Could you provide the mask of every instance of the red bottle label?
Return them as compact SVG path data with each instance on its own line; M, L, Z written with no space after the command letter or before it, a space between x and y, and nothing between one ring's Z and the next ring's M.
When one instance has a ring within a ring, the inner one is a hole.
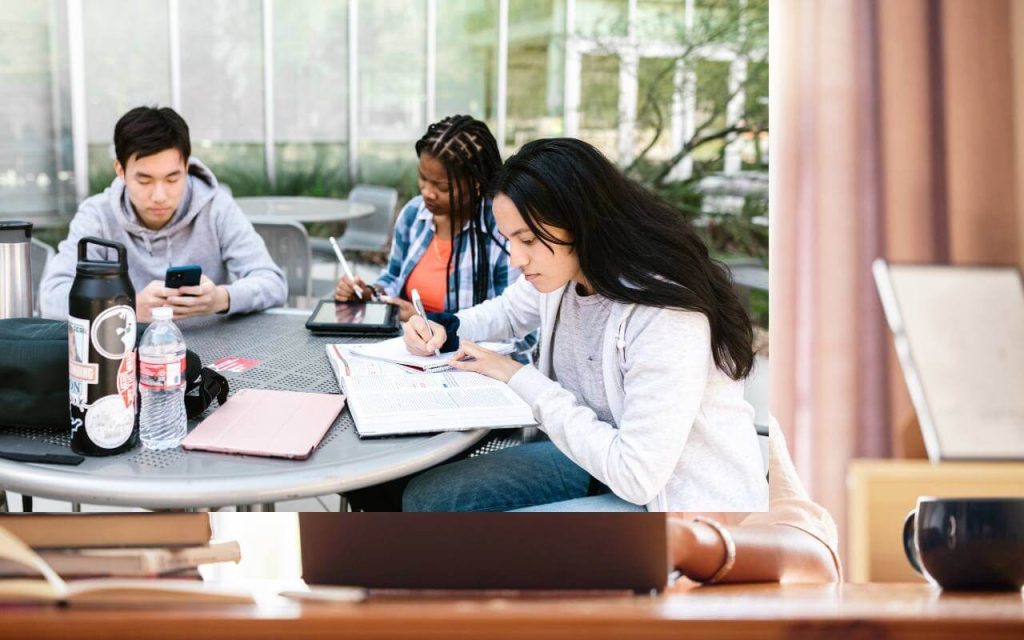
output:
M182 357L180 361L170 363L151 361L147 361L145 357L139 357L140 383L143 388L164 390L179 388L185 386L186 359Z

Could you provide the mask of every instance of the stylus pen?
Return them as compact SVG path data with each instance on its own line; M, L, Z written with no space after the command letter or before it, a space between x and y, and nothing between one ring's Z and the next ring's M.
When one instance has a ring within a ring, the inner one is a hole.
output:
M420 295L417 289L413 288L411 292L412 302L417 314L423 318L426 324L429 336L430 336L431 340L434 336L425 312ZM435 356L441 357L439 349L435 349Z
M352 280L355 293L361 300L363 297L362 289L355 283L355 278L341 250L334 237L329 237L329 241L346 275Z

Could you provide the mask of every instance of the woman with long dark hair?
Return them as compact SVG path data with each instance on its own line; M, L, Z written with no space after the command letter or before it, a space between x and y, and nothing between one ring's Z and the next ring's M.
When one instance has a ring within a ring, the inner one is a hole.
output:
M744 381L753 366L752 328L724 267L711 259L702 240L678 212L627 178L591 145L573 138L532 141L506 162L492 183L493 207L498 228L510 243L511 264L525 275L499 297L458 313L460 346L452 365L505 381L530 405L549 442L533 443L439 467L413 479L404 493L404 506L411 510L508 510L583 499L567 508L678 511L761 511L767 508L768 490L750 405L743 399ZM537 369L480 348L469 340L505 339L539 329L541 350ZM445 328L434 322L432 339L423 320L415 317L406 325L406 343L414 353L428 354L447 340Z
M410 300L412 289L418 289L427 312L455 312L500 294L520 274L509 271L506 241L497 234L486 189L502 164L496 140L485 123L465 115L454 115L430 125L424 136L414 144L418 160L418 184L420 193L405 205L396 221L388 264L372 288L399 306L403 321L414 313ZM344 275L336 284L335 299L343 301L357 299L355 286L368 298L371 287L358 278L354 282Z

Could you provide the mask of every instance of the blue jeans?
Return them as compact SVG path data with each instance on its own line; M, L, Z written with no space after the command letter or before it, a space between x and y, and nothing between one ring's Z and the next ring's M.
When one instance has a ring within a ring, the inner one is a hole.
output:
M530 507L514 510L518 512L647 512L646 507L631 503L609 492L608 493Z
M644 509L620 500L611 494L588 497L591 476L567 457L550 440L525 444L439 466L414 477L407 486L403 495L403 511L508 511L544 506L543 510L563 510L556 507L561 504L569 510L586 511L625 510L607 508L616 500L637 510ZM595 497L604 499L594 503ZM592 503L592 509L585 506Z

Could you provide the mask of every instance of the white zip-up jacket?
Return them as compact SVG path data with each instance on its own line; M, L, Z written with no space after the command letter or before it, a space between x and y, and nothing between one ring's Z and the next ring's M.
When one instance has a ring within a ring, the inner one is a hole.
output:
M532 407L540 427L563 453L625 500L654 511L723 512L759 512L768 510L768 487L753 420L754 410L743 396L744 382L733 380L713 362L708 321L703 314L673 309L615 303L603 332L602 366L604 387L615 425L600 421L592 409L579 403L574 395L549 377L552 369L552 337L563 289L543 295L522 277L498 297L458 313L460 320L459 337L474 340L499 340L522 336L540 327L540 355L537 367L524 367L509 380L510 387ZM630 317L644 320L631 324Z

